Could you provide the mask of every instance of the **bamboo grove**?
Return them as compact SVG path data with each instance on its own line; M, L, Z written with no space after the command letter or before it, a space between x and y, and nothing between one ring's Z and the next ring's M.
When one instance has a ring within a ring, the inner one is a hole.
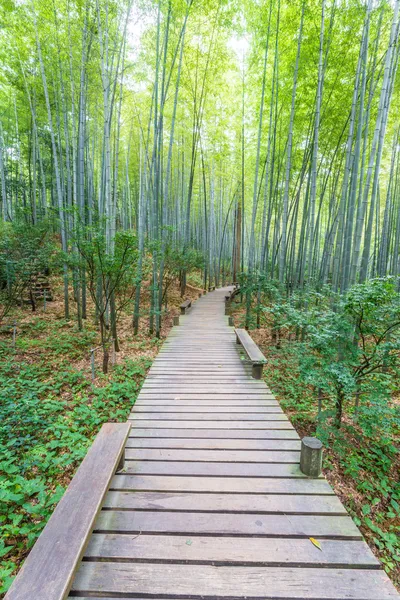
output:
M46 222L58 237L62 253L66 317L69 313L68 286L73 285L79 323L85 318L88 292L93 297L100 322L111 320L111 330L116 338L115 318L124 301L132 301L133 326L137 331L143 280L151 279L150 331L159 336L167 273L177 272L184 295L188 270L202 268L204 288L238 279L240 273L278 281L289 293L306 285L330 284L335 292L344 292L352 285L377 276L400 275L400 217L399 22L399 0L157 0L1 0L0 167L2 232L18 223L34 228ZM123 261L112 286L110 272L100 284L93 256L94 243L98 259ZM116 301L115 289L128 278L136 283L132 297Z

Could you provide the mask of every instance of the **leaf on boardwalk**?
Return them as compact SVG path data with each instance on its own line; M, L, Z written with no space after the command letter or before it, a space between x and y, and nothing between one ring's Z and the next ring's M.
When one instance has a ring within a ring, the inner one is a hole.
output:
M315 538L311 537L309 539L314 546L318 548L318 549L322 551L322 548L320 544Z
M193 543L191 539L189 539L186 541L186 545L191 546L192 544Z

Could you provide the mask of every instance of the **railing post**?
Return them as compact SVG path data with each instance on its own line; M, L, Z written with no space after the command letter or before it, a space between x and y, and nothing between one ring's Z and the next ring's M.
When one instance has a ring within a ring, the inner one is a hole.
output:
M323 448L322 443L319 439L312 437L304 437L301 441L300 466L302 473L311 478L317 478L321 475L322 469L322 456Z

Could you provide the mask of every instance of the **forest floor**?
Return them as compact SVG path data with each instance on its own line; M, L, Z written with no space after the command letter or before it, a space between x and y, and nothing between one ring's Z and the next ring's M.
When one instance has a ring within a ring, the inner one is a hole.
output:
M316 435L316 431L324 444L323 473L362 532L373 553L380 559L386 571L400 592L400 522L397 501L390 498L398 497L400 490L400 439L398 430L392 440L395 454L385 454L385 449L367 428L362 429L351 416L351 410L345 411L341 429L337 431L328 415L322 427L317 418L317 400L312 389L301 381L295 344L283 338L276 347L272 338L270 327L266 323L262 328L250 330L251 336L263 352L267 360L267 365L263 372L264 379L296 429L300 437ZM244 327L245 319L245 307L239 304L232 306L230 313L234 318L235 327ZM393 397L393 403L397 402L399 398Z
M17 308L7 317L7 323L17 322L16 344L13 349L11 331L1 331L0 336L0 523L3 532L0 541L0 599L7 590L19 566L43 528L97 432L104 422L126 420L154 357L172 325L173 316L180 314L179 306L182 301L178 284L172 284L168 291L168 309L163 314L161 340L149 335L149 283L143 287L139 333L134 337L132 326L132 306L122 314L118 326L120 349L106 376L102 372L102 354L100 350L95 353L96 378L92 381L90 350L100 344L98 328L95 324L93 305L88 301L88 315L82 331L78 331L72 292L70 294L70 319L65 321L62 282L57 278L52 278L51 283L54 301L48 302L44 311L43 301L39 301L35 313L29 306ZM188 285L185 298L197 299L199 291L194 278L193 287Z

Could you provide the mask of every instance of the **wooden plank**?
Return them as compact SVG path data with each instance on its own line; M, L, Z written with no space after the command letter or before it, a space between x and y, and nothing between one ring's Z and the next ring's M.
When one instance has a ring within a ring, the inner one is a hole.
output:
M322 552L307 539L270 538L243 538L237 544L237 538L227 537L193 537L188 545L188 536L144 535L137 536L112 534L93 534L85 554L86 558L95 559L158 561L187 563L216 564L222 565L236 563L247 565L254 564L269 566L334 566L338 568L349 565L375 568L380 567L379 563L365 543L359 541L339 540L321 540Z
M334 495L333 490L325 479L289 478L260 478L248 477L244 478L230 477L210 477L206 476L196 477L189 476L147 475L131 475L123 473L114 475L110 489L117 491L163 491L178 492L182 491L191 492L233 493L272 494L304 494Z
M281 450L267 450L263 451L259 450L229 450L225 449L217 450L204 449L200 450L174 449L133 449L127 448L126 453L126 459L133 460L166 461L228 462L245 462L268 463L287 463L300 464L300 451Z
M156 413L160 412L167 413L206 413L210 414L223 412L228 414L233 413L243 415L250 413L271 414L271 413L282 414L284 413L277 403L273 405L256 405L252 404L242 406L239 402L239 405L225 404L216 403L200 404L197 402L192 405L173 400L166 404L154 404L155 401L148 401L140 400L135 403L134 408L135 414L142 413Z
M188 399L189 400L213 400L217 401L224 400L232 400L236 402L241 402L247 400L255 400L276 401L271 393L260 391L262 392L256 392L240 394L224 393L215 394L206 391L194 393L188 391L184 391L179 393L164 391L164 393L160 392L142 389L140 392L138 399L150 399L167 400L171 399L182 400Z
M188 407L208 410L212 408L218 409L218 406L222 408L226 407L240 411L247 411L248 407L252 407L258 410L272 411L281 410L279 403L275 400L260 400L256 399L252 400L228 400L220 399L216 400L208 399L188 399L179 397L164 399L140 396L136 401L134 405L136 409L143 407L163 407L168 408L179 407L183 408Z
M344 515L348 515L339 499L335 496L303 495L273 495L267 496L251 494L229 494L178 492L122 492L110 491L104 501L103 508L130 510L190 511L203 512L274 514L293 514Z
M239 342L240 342L251 361L258 363L265 363L266 359L262 352L245 329L235 329L235 333Z
M214 429L228 429L232 430L239 429L282 429L291 430L292 426L289 421L274 421L270 420L256 421L240 421L218 420L188 420L155 419L141 420L136 418L132 422L132 428L138 427L143 428L149 427L154 428L185 428L205 429L209 430Z
M94 531L101 533L164 533L191 535L203 534L224 535L250 535L274 537L317 537L362 539L361 534L349 516L289 515L275 515L236 513L220 513L157 511L129 511L116 509L101 511L94 526Z
M189 385L185 385L185 382L155 382L146 380L142 389L149 390L154 389L158 389L162 391L187 391L189 389L194 392L203 392L206 390L210 393L227 393L227 386L221 383L206 382L202 383L196 383ZM252 390L266 390L264 383L252 380L252 382L240 384L236 383L229 385L229 392L232 394L236 393L249 392Z
M126 473L149 474L181 475L198 476L206 476L210 477L217 476L248 477L269 477L304 478L305 476L300 470L299 465L283 463L276 464L258 463L216 463L160 461L133 461L127 460L124 469Z
M163 412L143 411L133 410L129 417L138 421L143 420L161 420L166 421L173 420L220 421L238 421L242 423L250 421L273 421L288 422L286 415L282 413L268 413L264 412L256 413L249 412L245 413L215 412Z
M129 424L108 423L103 426L39 538L30 552L24 564L6 596L6 600L30 600L34 599L63 600L69 591L75 571L84 551L90 534L111 480L119 463L130 428Z
M307 598L315 600L358 600L362 598L370 600L393 600L399 597L394 587L383 572L375 570L353 569L336 569L273 567L243 567L229 566L216 568L208 565L182 565L146 564L111 562L83 562L74 583L74 591L85 593L101 590L102 595L130 593L134 581L136 599L140 594L164 597L166 589L170 600L176 597L185 600L185 596L192 598L242 598L303 600Z
M126 448L157 448L184 449L231 450L256 450L260 451L267 450L291 450L300 451L301 443L296 440L264 440L224 439L168 438L138 438L132 437L127 440Z
M285 430L259 429L250 430L244 429L213 429L210 432L208 429L180 428L155 428L149 427L145 428L138 426L134 426L131 431L130 437L155 438L173 438L177 439L184 438L207 439L252 439L263 440L267 439L272 440L285 439L298 440L299 436L294 429Z

